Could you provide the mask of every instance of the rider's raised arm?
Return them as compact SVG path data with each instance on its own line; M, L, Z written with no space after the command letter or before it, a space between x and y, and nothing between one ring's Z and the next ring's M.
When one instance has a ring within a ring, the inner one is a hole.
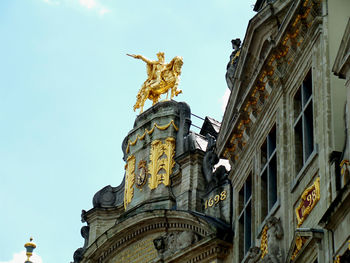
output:
M133 57L137 59L141 59L142 60L148 64L154 64L155 62L156 61L151 61L143 56L141 55L134 55Z
M148 64L155 64L159 62L155 61L152 61L146 58L141 55L137 55L139 59L140 59L147 63Z

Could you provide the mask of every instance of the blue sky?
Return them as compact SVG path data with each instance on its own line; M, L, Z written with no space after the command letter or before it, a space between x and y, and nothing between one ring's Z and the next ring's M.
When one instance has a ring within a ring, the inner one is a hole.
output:
M254 15L252 8L254 1L226 0L180 0L176 1L156 0L139 1L99 0L1 0L0 5L0 143L0 263L23 263L17 254L24 250L23 246L32 235L37 245L36 252L45 263L71 262L74 251L84 243L79 231L83 225L80 221L81 209L92 209L92 197L100 189L109 184L116 186L120 184L124 173L121 146L122 141L132 127L137 114L132 109L139 89L146 77L145 63L124 55L128 53L141 54L154 60L158 51L164 51L167 62L175 56L183 56L184 62L179 88L184 91L175 100L186 101L191 107L192 113L203 117L207 115L221 121L223 115L222 100L226 91L225 75L227 62L232 51L230 40L239 37L243 39L249 19ZM193 118L194 123L200 126L201 122ZM41 263L39 258L34 263Z

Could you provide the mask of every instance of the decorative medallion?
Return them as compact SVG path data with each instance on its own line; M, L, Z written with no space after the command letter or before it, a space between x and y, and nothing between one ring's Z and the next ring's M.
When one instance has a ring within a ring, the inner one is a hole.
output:
M175 151L175 139L171 137L168 137L163 144L161 140L154 140L151 145L150 161L148 167L148 171L151 176L149 182L149 188L153 190L153 189L157 188L159 184L163 184L168 187L170 183L170 175L175 164L175 162L173 159Z
M297 226L301 226L304 221L311 212L319 200L320 198L320 178L318 177L312 185L303 192L299 206L295 209L295 211L298 223Z
M267 235L268 227L266 224L262 232L260 248L261 252L261 259L263 259L268 252L268 240Z
M134 194L134 190L133 187L135 180L135 165L136 161L135 156L131 155L127 158L127 163L125 166L125 180L124 199L124 208L126 209L128 204L131 202Z
M148 170L147 172L147 164L145 160L141 160L138 164L138 168L139 172L136 176L136 187L142 190L142 188L145 184L147 179Z

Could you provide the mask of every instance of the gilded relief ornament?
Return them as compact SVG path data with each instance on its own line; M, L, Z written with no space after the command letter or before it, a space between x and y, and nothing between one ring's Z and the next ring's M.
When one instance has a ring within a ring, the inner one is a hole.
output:
M301 226L304 221L311 212L312 210L320 199L320 177L317 177L314 183L308 188L303 192L299 206L295 209L295 211L297 219L297 227Z
M296 258L299 253L306 242L308 240L304 237L302 237L298 236L295 241L295 247L292 255L291 258L292 261Z
M268 252L268 239L267 235L268 227L266 224L262 232L261 241L260 249L261 251L261 258L263 259Z
M147 178L148 171L147 168L147 164L145 160L141 160L138 164L138 168L139 172L136 176L136 187L140 189L145 185Z
M175 164L175 162L173 159L175 151L175 139L171 137L168 137L163 144L161 140L156 140L152 142L151 146L150 161L148 167L148 171L151 176L149 182L149 188L153 190L153 189L157 188L159 184L163 184L168 187L170 183L170 175Z
M261 249L261 262L266 262L281 263L283 262L282 251L280 247L281 246L280 241L283 236L283 230L282 225L280 219L273 216L268 218L265 226L262 233L261 240L260 251Z
M177 56L172 59L169 63L165 63L164 53L162 52L157 53L158 60L152 61L146 58L141 55L126 54L136 59L140 59L147 64L147 72L148 78L143 84L137 95L137 100L133 108L135 112L139 107L142 114L144 105L147 99L152 100L153 104L152 105L156 104L159 100L161 95L167 93L166 99L168 99L169 90L171 90L170 100L171 99L179 94L183 92L177 89L179 82L179 77L181 73L181 69L183 64L183 60L182 57Z
M127 158L127 163L125 166L125 181L124 200L124 208L126 209L128 205L132 200L134 193L133 184L134 186L135 178L135 165L136 161L135 156L131 155Z

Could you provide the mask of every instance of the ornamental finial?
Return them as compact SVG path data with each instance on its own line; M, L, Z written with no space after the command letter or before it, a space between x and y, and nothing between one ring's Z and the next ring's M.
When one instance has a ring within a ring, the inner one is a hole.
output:
M34 263L31 261L30 260L31 255L32 257L33 251L36 247L36 244L32 242L34 238L30 237L30 242L27 243L23 246L26 248L26 252L27 260L23 263Z
M149 60L141 55L126 54L136 59L140 59L147 64L147 72L148 78L143 84L137 95L137 100L133 108L135 112L135 110L140 108L140 113L144 112L143 111L144 104L148 98L153 101L152 105L156 104L159 100L161 95L167 93L167 98L168 100L168 95L170 89L171 91L170 99L179 94L183 92L177 89L179 82L179 77L181 73L181 69L183 64L183 60L182 57L177 56L172 59L169 63L165 63L164 53L162 52L157 53L158 60L154 61Z

